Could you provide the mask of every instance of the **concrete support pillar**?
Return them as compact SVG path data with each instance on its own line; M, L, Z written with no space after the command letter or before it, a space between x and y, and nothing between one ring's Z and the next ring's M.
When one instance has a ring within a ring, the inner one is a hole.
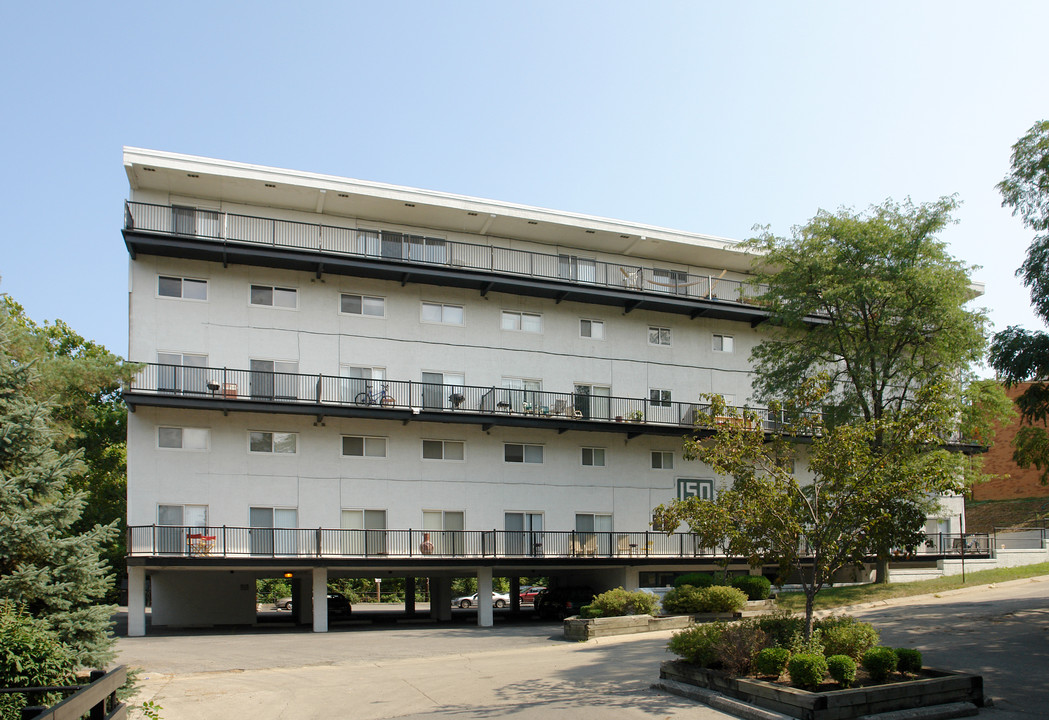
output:
M327 568L313 568L312 573L312 594L313 632L328 632L327 594L327 581L328 575Z
M492 567L483 567L478 569L477 575L478 587L478 608L477 623L479 627L492 627L494 623L493 612L493 599L492 595L493 579Z
M520 611L520 576L512 576L510 579L510 590L509 588L511 614L517 615Z
M416 579L413 577L405 577L405 610L407 615L414 616L416 612L415 601L416 603Z
M128 567L128 636L133 637L140 637L145 635L146 622L145 615L145 569L141 567Z
M640 587L639 580L639 570L635 567L625 567L623 573L623 587L631 591Z
M430 614L431 618L437 621L451 621L451 578L438 576L429 578L430 588Z

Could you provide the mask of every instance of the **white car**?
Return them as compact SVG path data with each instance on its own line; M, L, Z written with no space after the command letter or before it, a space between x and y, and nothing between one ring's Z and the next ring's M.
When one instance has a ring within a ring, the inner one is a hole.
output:
M461 608L468 608L478 606L478 594L476 593L470 596L464 596L458 597L452 600L452 605ZM503 608L508 606L510 601L509 595L505 593L496 593L492 594L494 608Z

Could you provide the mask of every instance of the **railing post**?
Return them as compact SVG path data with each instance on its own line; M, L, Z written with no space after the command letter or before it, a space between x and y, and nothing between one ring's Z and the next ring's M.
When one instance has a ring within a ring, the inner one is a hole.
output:
M682 534L683 535L679 535L679 557L684 557L684 552L683 541L684 535Z
M223 540L222 545L222 549L223 557L228 557L227 533L227 529L226 525L222 525L222 538Z
M316 555L318 558L322 557L322 528L318 527L316 534Z
M407 531L408 535L408 556L413 557L414 552L413 531L410 527Z
M151 525L151 554L155 557L157 553L156 550L156 524Z
M321 403L322 391L322 379L323 375L319 373L318 375L316 389L316 403L319 404Z

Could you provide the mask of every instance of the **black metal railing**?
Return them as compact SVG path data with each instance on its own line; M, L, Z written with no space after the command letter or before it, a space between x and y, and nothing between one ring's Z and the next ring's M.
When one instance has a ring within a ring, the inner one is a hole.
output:
M582 285L633 290L698 299L728 301L757 306L766 288L723 277L725 271L704 274L596 260L569 253L547 254L487 245L466 243L397 232L343 227L243 215L218 211L125 201L125 229L190 237L221 242L234 242L378 259L402 263L440 266L559 281Z
M763 432L776 432L793 424L794 417L786 411L778 412L757 408L731 408L740 416L744 410L757 413L757 420L727 414L711 418L711 404L599 395L577 392L555 392L491 386L476 386L397 380L385 380L253 370L144 363L124 392L232 401L261 401L313 406L411 410L420 412L467 413L495 416L508 415L602 423L639 423L692 428L703 415L715 426L759 423Z
M227 526L188 526L139 525L128 527L127 546L129 555L210 558L247 557L270 558L351 558L370 559L393 558L614 558L645 558L726 557L728 553L724 547L704 547L696 536L688 533L667 534L654 531L518 531L492 530L387 530L312 528L270 528ZM989 534L971 533L964 534L930 533L920 545L893 553L898 557L971 555L988 555L994 550Z

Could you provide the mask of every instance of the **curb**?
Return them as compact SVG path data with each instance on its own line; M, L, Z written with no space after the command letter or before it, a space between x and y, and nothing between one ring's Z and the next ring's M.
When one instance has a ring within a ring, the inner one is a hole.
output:
M861 609L867 609L916 603L932 598L936 599L983 591L1032 583L1045 582L1049 581L1049 575L1043 575L975 586L960 588L925 594L877 600L815 611L814 616L820 617L831 614Z

